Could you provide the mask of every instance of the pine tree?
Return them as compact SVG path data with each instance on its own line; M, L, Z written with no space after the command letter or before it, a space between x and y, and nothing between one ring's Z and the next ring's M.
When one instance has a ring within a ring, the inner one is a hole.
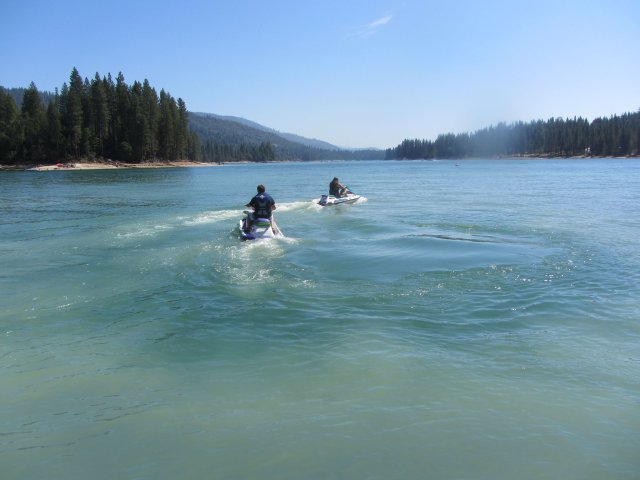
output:
M70 81L68 89L64 83L62 93L64 97L63 103L64 109L62 113L64 135L71 154L76 158L80 158L83 127L83 119L82 100L84 84L76 68L74 67L70 76Z
M178 149L182 146L182 136L181 131L183 123L180 119L180 114L175 99L163 90L160 91L159 111L159 123L158 132L159 154L160 158L166 160L175 160L181 157L181 153Z
M185 102L180 98L178 98L177 105L177 110L176 141L176 153L179 158L187 158L188 142L188 113Z
M135 81L131 87L130 92L129 120L128 124L129 138L132 149L132 157L137 162L143 160L145 144L146 119L144 115L144 111L142 85L140 82Z
M47 107L47 124L46 145L47 155L50 159L57 160L63 157L62 142L62 129L61 118L59 108L59 96L56 91L55 98L51 99Z
M121 71L116 78L115 92L116 100L116 110L115 114L117 119L116 126L116 154L118 158L127 161L131 159L133 151L130 141L128 127L130 124L129 114L130 110L130 97L129 90L125 82L124 76Z
M21 113L23 137L22 150L21 156L24 161L31 162L39 162L45 158L45 150L44 143L46 128L46 119L44 107L38 91L33 81L24 94Z
M156 158L158 147L158 104L159 100L156 91L150 86L149 81L145 79L143 84L142 91L143 106L145 121L144 141L143 154L143 159L147 160Z
M17 156L18 146L21 141L19 134L19 115L17 106L12 96L0 88L0 164L13 164Z
M93 133L93 137L97 145L95 149L99 156L105 157L105 145L109 132L110 112L105 84L100 78L97 72L90 86L93 116L92 117L93 123L92 127Z
M108 157L116 158L116 155L118 140L119 120L117 116L117 101L115 84L110 73L109 73L103 82L106 94L109 113L109 131L106 149L106 153Z
M97 141L94 134L95 122L91 93L91 85L87 77L85 77L82 90L81 101L83 117L80 153L81 156L94 156L96 152L96 147Z

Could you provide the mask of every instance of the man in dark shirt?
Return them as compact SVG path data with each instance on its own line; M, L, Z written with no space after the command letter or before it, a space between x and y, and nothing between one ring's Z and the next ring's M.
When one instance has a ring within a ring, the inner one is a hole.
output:
M251 225L251 221L260 218L271 219L272 215L272 211L276 209L276 205L274 199L267 193L266 193L264 185L261 184L257 186L257 193L245 207L252 207L254 211L252 217L254 218L249 218L246 227L248 230Z

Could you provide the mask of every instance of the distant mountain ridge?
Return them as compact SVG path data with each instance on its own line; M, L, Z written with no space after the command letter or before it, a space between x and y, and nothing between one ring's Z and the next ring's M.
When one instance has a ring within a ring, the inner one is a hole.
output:
M190 112L195 115L199 115L207 117L211 117L238 123L256 129L275 134L287 140L314 148L317 148L325 150L348 150L321 140L304 137L296 134L281 132L272 128L262 125L258 123L241 117L231 116L225 116L211 113L195 112Z
M255 146L265 143L271 144L275 152L276 160L317 160L380 159L384 158L385 151L376 149L344 149L320 140L310 139L294 134L285 134L241 117L225 116L210 113L194 112L189 112L189 127L200 139L206 149L208 144L223 145L238 147L251 145Z
M26 88L7 88L0 86L0 90L11 96L19 109L21 109L24 95ZM38 91L39 94L44 104L47 105L55 95L55 93L44 91Z

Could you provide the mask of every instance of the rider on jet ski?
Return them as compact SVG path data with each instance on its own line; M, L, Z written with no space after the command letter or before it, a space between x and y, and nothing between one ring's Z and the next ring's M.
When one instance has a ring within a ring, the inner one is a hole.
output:
M266 193L264 185L261 184L257 186L257 194L251 199L249 203L244 206L249 207L253 207L253 214L247 217L247 224L245 227L245 231L250 230L252 221L259 218L271 219L272 215L272 211L276 209L276 205L274 199L267 193Z
M339 198L346 195L351 192L349 192L348 188L342 185L337 177L334 177L329 186L329 194Z

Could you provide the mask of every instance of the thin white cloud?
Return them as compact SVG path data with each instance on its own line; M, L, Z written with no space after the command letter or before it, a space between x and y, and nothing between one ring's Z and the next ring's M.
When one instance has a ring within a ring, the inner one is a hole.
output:
M373 29L377 28L390 22L392 18L391 14L371 22L368 26L368 28Z
M391 15L387 15L369 23L365 25L354 28L350 35L351 36L356 36L365 38L373 35L377 33L382 27L386 25L392 20L393 16Z

